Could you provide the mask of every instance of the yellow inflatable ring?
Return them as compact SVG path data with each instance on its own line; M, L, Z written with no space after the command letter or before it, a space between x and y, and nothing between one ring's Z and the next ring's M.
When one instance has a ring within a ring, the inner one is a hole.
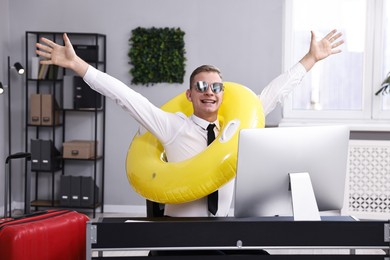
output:
M135 191L147 199L155 202L172 204L188 202L201 198L213 192L235 177L236 171L237 151L239 130L245 128L259 128L264 127L264 116L262 106L258 97L248 88L236 83L225 82L224 99L220 108L218 118L221 126L221 130L215 141L201 153L185 161L169 163L163 160L164 149L158 140L149 132L135 136L129 148L126 163L127 176ZM192 105L187 99L184 92L171 100L161 107L165 111L176 113L181 112L188 116L193 113Z

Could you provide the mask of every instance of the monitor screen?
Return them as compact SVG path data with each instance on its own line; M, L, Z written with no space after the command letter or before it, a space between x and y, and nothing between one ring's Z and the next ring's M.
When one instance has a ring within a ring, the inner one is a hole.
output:
M240 131L239 139L234 212L235 217L278 216L292 216L292 210L291 193L289 179L289 173L305 172L309 173L315 197L319 211L340 210L343 206L346 173L347 169L349 134L349 129L345 126L313 126L311 127L283 127L256 129L244 129Z

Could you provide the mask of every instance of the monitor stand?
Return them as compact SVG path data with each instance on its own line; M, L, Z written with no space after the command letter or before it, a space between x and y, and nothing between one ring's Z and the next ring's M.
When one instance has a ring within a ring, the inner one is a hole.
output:
M295 221L317 221L321 220L318 208L313 189L309 173L305 172L299 173L289 173L291 192L293 213Z

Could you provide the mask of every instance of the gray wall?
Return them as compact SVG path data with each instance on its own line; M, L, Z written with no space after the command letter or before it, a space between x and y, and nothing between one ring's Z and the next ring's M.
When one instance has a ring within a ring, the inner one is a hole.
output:
M0 0L1 6L10 6L0 10L0 77L0 81L5 81L6 56L10 53L13 62L17 60L24 61L24 41L25 31L92 32L107 34L107 72L141 93L158 107L187 88L189 75L193 69L202 64L213 64L219 67L223 72L225 80L238 82L251 88L258 93L268 82L281 73L282 61L283 10L284 0L186 0L86 0L82 1L72 0L62 1L36 0L32 1L14 0ZM184 84L160 84L148 87L142 86L130 86L131 77L128 73L129 67L127 53L129 48L128 43L131 30L139 26L146 27L179 27L185 31L186 55L186 78ZM137 129L137 123L112 102L108 101L107 108L106 141L106 160L105 203L109 205L144 205L144 200L135 193L128 184L125 172L125 160L128 147ZM14 151L24 150L23 134L20 130L23 126L23 91L15 91L13 110L17 121L12 125L14 132ZM15 200L22 201L22 180L16 176ZM4 159L5 149L4 123L0 127L0 155ZM280 117L280 110L278 109L266 119L268 124L278 124ZM15 88L24 84L20 79L14 79L13 85ZM3 187L0 186L0 206L2 205ZM4 176L4 169L0 165L0 178ZM8 32L7 23L10 27L9 39L4 37ZM4 98L0 97L0 106L4 107ZM2 123L5 116L0 113L0 119ZM4 51L9 43L9 52Z
M7 55L8 45L7 43L9 38L8 33L9 32L8 27L9 14L8 7L8 0L0 0L0 58L1 56L0 65L0 81L3 85L7 85ZM7 129L7 124L6 118L7 114L6 112L7 106L5 93L2 95L0 95L0 166L0 183L3 184L4 182L4 167L3 167L8 149L7 146L7 132L4 130ZM3 205L4 185L0 185L0 207Z

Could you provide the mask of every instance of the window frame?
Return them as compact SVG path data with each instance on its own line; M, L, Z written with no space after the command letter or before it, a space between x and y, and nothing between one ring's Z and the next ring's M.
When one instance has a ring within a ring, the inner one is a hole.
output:
M290 95L284 100L281 125L307 124L308 123L323 124L346 123L358 129L382 129L386 119L390 119L390 110L381 110L381 97L374 94L379 88L383 79L384 32L383 19L383 14L384 0L366 0L367 9L366 16L366 25L365 48L363 70L363 91L362 110L351 111L345 110L322 111L320 110L293 110L292 95ZM285 1L284 42L283 59L283 71L285 71L297 62L293 57L293 1ZM333 58L335 58L343 53L337 54ZM341 50L343 50L343 46L340 46ZM319 65L318 63L312 70ZM335 28L328 28L330 30ZM309 48L309 41L307 48Z

